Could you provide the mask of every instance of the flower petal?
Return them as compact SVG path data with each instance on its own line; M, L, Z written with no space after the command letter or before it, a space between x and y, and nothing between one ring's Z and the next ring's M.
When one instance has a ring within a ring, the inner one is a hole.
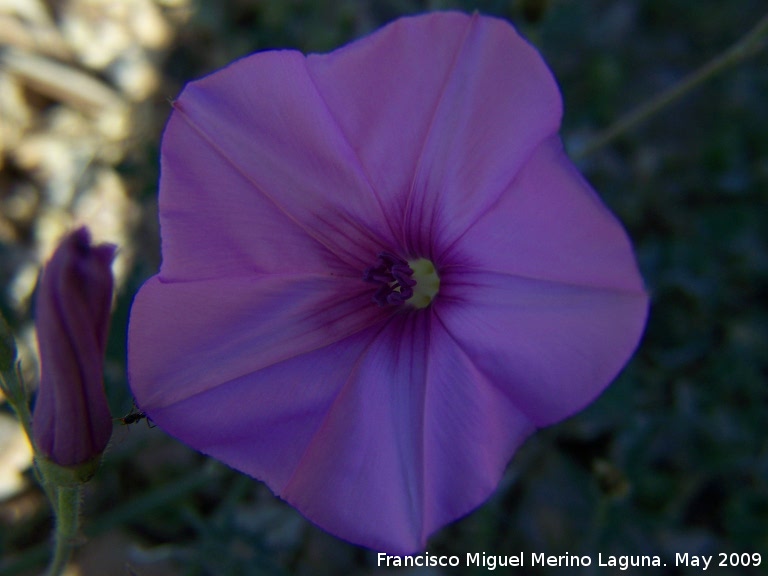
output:
M648 301L627 234L564 154L559 138L553 137L542 143L494 207L486 213L440 257L452 264L443 270L443 303L462 303L444 308L446 325L489 377L506 385L515 404L539 426L553 423L579 410L593 400L616 375L637 346L645 324Z
M441 12L413 18L402 18L368 38L327 55L308 56L308 68L336 120L356 150L387 211L391 228L409 231L403 239L412 255L429 256L436 238L429 233L453 237L486 209L506 187L535 146L546 136L558 130L561 114L561 99L555 82L539 54L506 22L493 18ZM407 214L404 225L394 222L398 214Z
M325 529L338 536L373 548L394 553L411 553L423 548L430 533L478 506L496 486L511 454L534 427L473 365L441 325L433 326L429 314L405 314L331 345L242 376L168 406L153 409L149 414L163 429L201 451L266 482L277 493Z
M605 206L563 152L559 137L552 137L541 144L493 208L489 210L451 247L447 246L439 259L481 270L498 271L502 273L569 284L619 289L631 292L643 292L643 285L629 240L621 224Z
M649 301L645 292L574 285L525 278L497 272L481 272L456 268L448 274L435 311L450 333L481 373L507 395L516 407L538 426L549 425L575 413L594 400L615 377L635 350L643 330Z
M509 24L501 20L474 16L469 23L465 38L432 119L432 125L421 155L413 183L406 220L411 251L417 255L432 256L433 248L451 242L494 205L540 142L558 131L562 112L561 97L554 79L538 52L518 35Z
M332 344L381 321L386 312L371 303L371 288L358 278L352 279L308 274L254 275L235 278L228 277L201 281L165 283L156 277L145 283L134 301L129 327L129 373L132 390L140 407L154 419L156 409L170 405L285 360Z
M539 426L553 423L579 410L591 402L618 373L637 346L646 321L648 301L627 234L564 154L559 138L553 137L542 143L493 209L484 214L442 257L453 264L443 270L444 279L441 294L445 304L462 303L440 309L447 327L490 378L505 385L516 405Z
M207 151L192 156L205 167L207 158L216 156L250 185L251 195L261 197L256 203L256 210L265 202L272 205L271 212L277 211L320 245L351 266L360 270L369 265L372 257L368 248L373 244L378 249L393 249L393 238L381 216L382 208L360 168L355 153L342 134L307 72L305 56L295 51L276 51L256 54L242 59L203 79L188 85L175 103L172 123L185 122L207 143ZM184 189L163 187L163 212L173 196L174 206L191 199ZM228 196L229 190L217 187L207 193L218 192L219 196ZM189 156L178 156L178 162L189 162Z
M421 546L422 502L421 434L423 407L423 382L426 348L424 315L400 315L388 323L361 332L349 338L234 379L170 405L154 409L148 413L162 428L199 450L260 479L309 518L333 534L367 546L392 551L413 551Z
M274 272L279 273L299 270L321 273L332 269L349 272L348 267L340 266L337 258L309 235L256 189L251 181L231 166L228 160L211 148L211 144L180 115L174 113L165 129L162 146L160 192L159 202L163 257L161 276L165 281L181 281Z
M388 219L390 227L402 236L402 219L418 160L444 87L467 31L470 19L466 14L440 12L413 18L401 18L372 35L328 54L307 56L307 67L330 111L358 155L361 164L385 207L384 217Z
M335 535L372 548L398 554L412 553L424 549L428 536L445 524L467 513L483 502L495 488L513 452L533 430L533 425L510 400L479 372L450 335L428 312L395 316L370 343L351 368L347 378L282 495L308 517Z
M512 455L534 429L533 424L512 401L504 389L499 387L477 368L473 360L443 326L438 316L434 314L429 337L429 361L427 373L424 425L424 511L423 544L429 535L446 524L466 514L485 501L496 488Z
M304 354L275 363L263 369L247 373L214 387L189 396L174 403L150 409L150 417L163 429L191 446L267 483L277 494L281 494L294 473L307 447L313 439L349 375L351 368L378 332L380 328L372 328L318 350L310 350Z
M349 365L349 375L282 496L309 518L335 535L372 548L397 553L413 552L423 545L422 534L423 473L422 440L424 385L428 336L428 320L426 315L408 314L394 317L369 345L355 363Z

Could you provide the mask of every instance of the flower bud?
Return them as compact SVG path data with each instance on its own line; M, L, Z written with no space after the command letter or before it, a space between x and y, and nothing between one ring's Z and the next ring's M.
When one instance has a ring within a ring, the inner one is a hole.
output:
M33 436L38 452L47 459L62 466L77 466L95 460L105 449L111 434L112 422L103 385L103 363L108 333L113 285L111 265L115 252L114 245L92 246L87 229L81 228L64 238L43 271L37 295L35 321L40 354L41 372L40 386L33 414Z

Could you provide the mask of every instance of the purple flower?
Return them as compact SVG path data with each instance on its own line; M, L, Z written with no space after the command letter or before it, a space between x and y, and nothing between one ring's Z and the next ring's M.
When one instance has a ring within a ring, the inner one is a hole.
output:
M81 228L65 237L44 269L36 298L35 320L41 363L41 380L33 414L33 433L36 446L45 457L61 466L75 466L91 461L104 451L112 432L112 421L103 386L103 364L109 325L113 283L111 267L116 248L111 245L91 246L88 230Z
M160 199L163 263L160 272L142 287L133 305L129 334L129 376L138 405L162 428L191 446L263 481L312 521L341 538L376 549L405 554L422 548L431 533L481 504L495 488L512 454L535 428L561 420L589 404L619 372L636 347L646 320L647 298L626 233L563 153L558 134L562 101L551 74L537 52L501 20L455 13L436 13L397 21L370 36L329 54L304 56L294 51L270 51L250 56L184 88L163 137Z

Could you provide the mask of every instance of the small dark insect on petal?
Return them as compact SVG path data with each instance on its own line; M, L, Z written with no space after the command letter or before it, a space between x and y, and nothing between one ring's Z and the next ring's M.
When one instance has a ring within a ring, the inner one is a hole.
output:
M148 417L145 412L139 410L135 408L133 410L124 416L117 419L124 425L131 425L136 423L144 419L146 419L149 428L154 428L155 426Z

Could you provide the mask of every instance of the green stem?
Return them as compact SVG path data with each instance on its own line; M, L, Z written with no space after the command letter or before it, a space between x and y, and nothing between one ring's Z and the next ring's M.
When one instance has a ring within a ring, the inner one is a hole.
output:
M215 468L210 460L200 473L192 475L185 475L164 485L154 488L134 499L121 503L105 512L100 516L92 519L83 527L84 537L94 537L102 535L120 526L124 526L145 517L150 517L152 513L164 507L171 506L216 480ZM12 576L24 573L30 573L48 557L48 544L40 545L27 549L22 553L0 566L3 576Z
M621 117L609 127L600 133L574 154L573 158L577 160L581 159L612 142L625 133L631 130L637 125L674 103L689 92L728 68L741 62L761 51L767 44L764 37L768 31L768 14L766 14L751 30L728 49L663 92Z
M66 567L78 538L80 495L81 489L79 485L74 486L60 486L57 490L55 545L54 555L45 576L60 576Z

